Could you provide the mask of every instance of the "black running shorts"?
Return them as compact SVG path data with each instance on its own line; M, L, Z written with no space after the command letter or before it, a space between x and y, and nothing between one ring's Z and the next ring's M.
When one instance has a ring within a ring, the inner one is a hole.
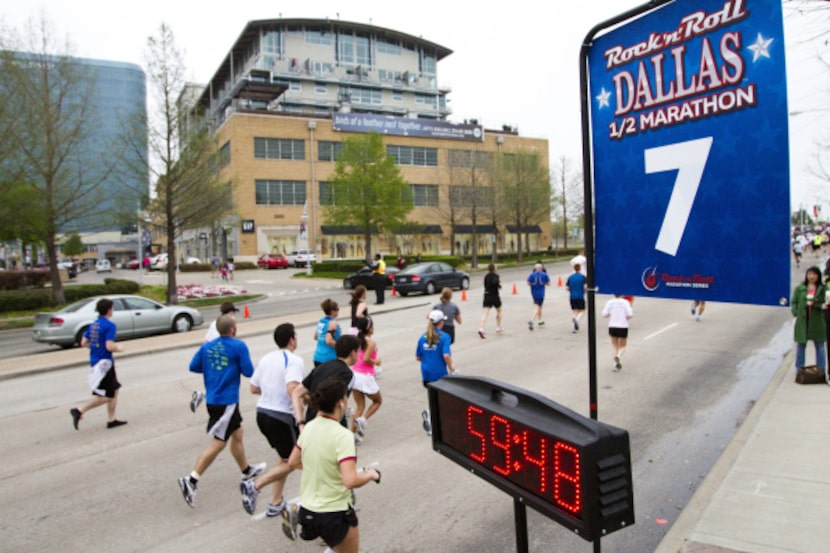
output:
M300 536L303 540L310 541L319 537L323 539L329 547L333 548L337 546L345 539L350 527L358 527L358 522L355 511L351 506L345 511L318 513L307 510L301 506L299 512L299 522L302 527Z

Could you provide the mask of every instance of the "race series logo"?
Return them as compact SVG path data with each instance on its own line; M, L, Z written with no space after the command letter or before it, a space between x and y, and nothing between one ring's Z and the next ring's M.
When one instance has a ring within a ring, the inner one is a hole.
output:
M657 266L652 266L646 268L643 272L641 277L641 281L644 288L649 291L652 292L656 291L659 286L659 282L657 276Z

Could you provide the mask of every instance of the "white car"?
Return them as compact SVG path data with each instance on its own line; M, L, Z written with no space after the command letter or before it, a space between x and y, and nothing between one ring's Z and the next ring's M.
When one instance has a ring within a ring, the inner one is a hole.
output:
M96 273L108 272L112 272L111 264L109 260L105 259L99 259L96 263Z
M153 271L154 270L162 271L166 269L168 261L168 253L161 253L152 257L150 261L149 270Z
M307 266L309 262L313 263L317 261L315 253L311 250L306 249L302 250L297 250L293 251L286 256L290 266L299 267Z

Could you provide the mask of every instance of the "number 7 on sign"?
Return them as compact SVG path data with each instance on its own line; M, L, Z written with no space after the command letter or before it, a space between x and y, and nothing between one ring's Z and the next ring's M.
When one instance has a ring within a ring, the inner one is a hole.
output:
M676 255L696 196L713 140L711 136L705 138L673 144L645 150L645 170L647 174L662 172L677 169L677 175L661 228L655 245L656 249L672 256Z

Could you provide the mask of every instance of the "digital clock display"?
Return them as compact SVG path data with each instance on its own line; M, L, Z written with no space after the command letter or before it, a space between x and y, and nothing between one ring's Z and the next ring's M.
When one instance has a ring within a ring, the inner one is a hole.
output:
M628 436L627 432L584 417L539 395L483 378L452 376L429 385L434 449L588 540L633 524L633 494Z

